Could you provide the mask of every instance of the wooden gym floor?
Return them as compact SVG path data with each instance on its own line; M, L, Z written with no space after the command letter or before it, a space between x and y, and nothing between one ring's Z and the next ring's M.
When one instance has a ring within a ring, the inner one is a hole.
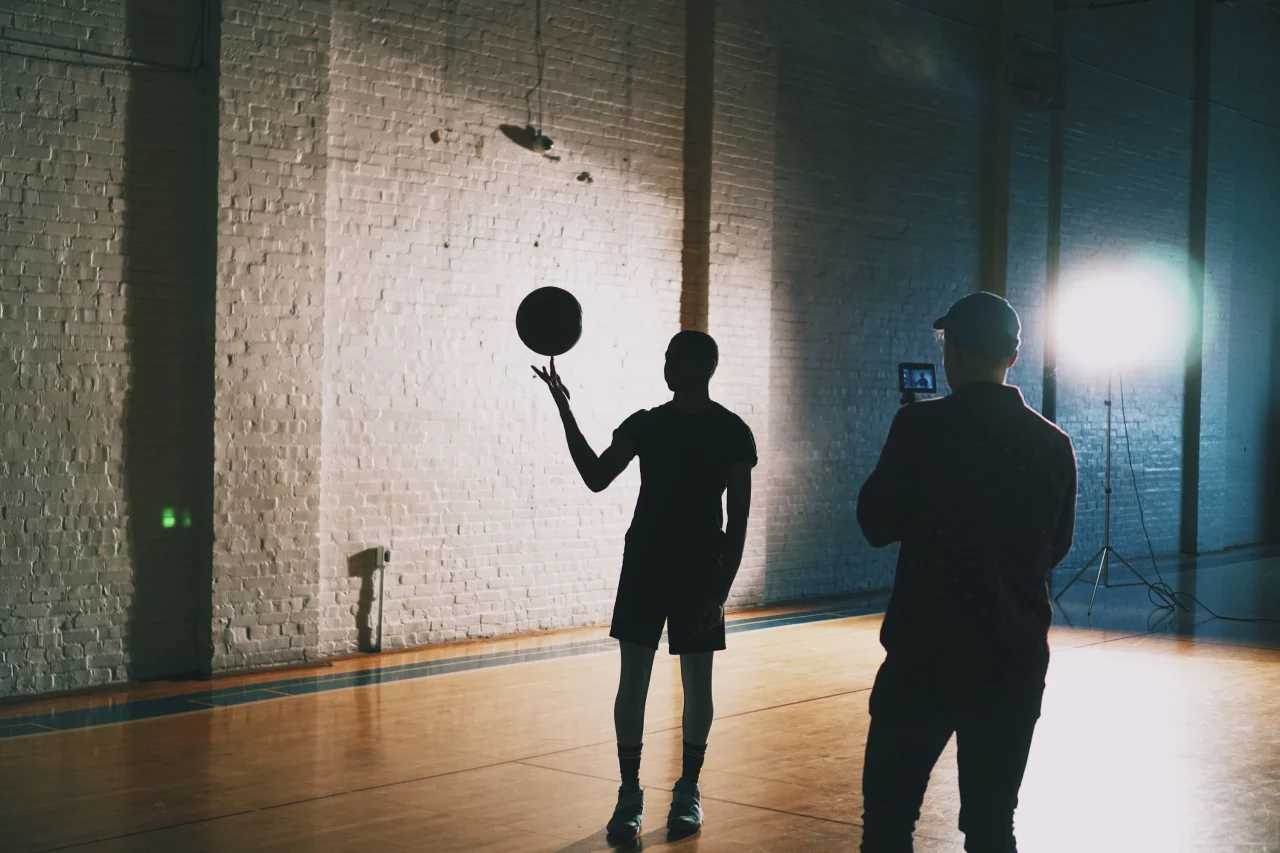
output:
M0 844L4 851L356 851L383 850L581 853L608 850L602 828L611 811L618 781L610 711L618 658L603 629L340 661L322 670L260 674L197 684L149 684L106 693L0 705ZM1027 853L1275 853L1280 840L1280 625L1211 620L1201 611L1176 620L1152 609L1144 589L1102 589L1091 621L1083 616L1090 588L1082 583L1068 592L1053 631L1049 684L1017 815L1020 848ZM701 835L670 842L663 827L669 788L680 767L680 693L677 663L661 650L649 700L642 780L649 790L648 823L640 841L620 848L683 851L856 851L860 837L860 778L869 690L882 655L877 639L881 598L740 614L716 667L716 719L702 781L707 823ZM1197 572L1164 576L1223 613L1280 616L1280 559L1272 551L1202 562ZM961 853L953 742L935 770L917 833L917 851Z

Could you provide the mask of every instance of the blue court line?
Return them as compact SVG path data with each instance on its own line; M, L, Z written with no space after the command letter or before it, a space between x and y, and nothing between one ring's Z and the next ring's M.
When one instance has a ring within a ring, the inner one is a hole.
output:
M0 739L59 731L66 731L181 714L363 686L374 686L450 673L605 652L615 647L613 639L602 638L523 649L484 653L403 664L374 667L358 671L318 674L236 687L217 688L173 696L0 720ZM883 612L888 592L867 594L865 601L791 613L730 620L726 627L728 634L860 616ZM1211 568L1280 557L1280 547L1237 551L1198 558L1165 560L1179 568Z
M0 739L57 731L66 731L174 715L357 687L387 684L449 673L482 669L603 652L615 648L616 642L608 637L536 647L377 667L357 671L319 674L235 687L218 688L179 695L0 720ZM772 616L750 617L730 621L726 628L727 634L844 618L881 612L883 603L878 600L857 606L846 605Z

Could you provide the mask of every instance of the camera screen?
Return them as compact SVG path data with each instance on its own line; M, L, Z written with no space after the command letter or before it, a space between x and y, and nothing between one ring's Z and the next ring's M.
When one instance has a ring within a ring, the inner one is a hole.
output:
M900 391L905 392L910 391L929 394L936 393L936 385L935 370L933 364L915 363L901 363L899 367L899 377Z

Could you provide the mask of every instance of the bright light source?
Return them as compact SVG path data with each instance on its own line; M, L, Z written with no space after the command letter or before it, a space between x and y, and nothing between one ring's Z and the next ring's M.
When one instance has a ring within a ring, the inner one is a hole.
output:
M1078 269L1062 278L1054 324L1060 362L1088 368L1120 368L1150 367L1181 364L1186 347L1188 275L1165 262L1147 257L1111 261Z

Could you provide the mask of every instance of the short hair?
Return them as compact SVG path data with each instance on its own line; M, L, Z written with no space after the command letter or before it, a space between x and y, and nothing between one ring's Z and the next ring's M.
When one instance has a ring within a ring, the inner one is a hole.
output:
M680 351L683 358L688 358L695 367L709 378L714 374L718 366L718 346L712 337L704 332L693 330L682 330L671 339L670 348Z

